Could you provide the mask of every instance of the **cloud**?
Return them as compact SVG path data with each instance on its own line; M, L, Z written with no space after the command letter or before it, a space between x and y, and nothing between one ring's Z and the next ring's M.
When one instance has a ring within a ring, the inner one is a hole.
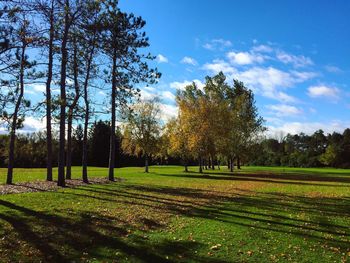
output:
M309 135L320 129L321 129L326 133L331 133L336 132L343 133L343 132L346 128L350 127L350 123L345 123L341 121L337 120L333 120L333 121L325 123L315 122L287 122L281 125L277 126L272 126L274 125L268 126L267 136L273 136L279 133L290 134L298 134L302 132Z
M220 39L214 39L209 42L204 44L203 47L203 48L214 51L215 50L222 50L224 49L232 46L232 42L228 40Z
M174 101L175 100L175 96L172 92L168 91L163 91L161 94L161 96L162 98Z
M142 99L145 100L149 100L154 98L157 97L157 93L152 92L152 93L142 88L141 90L140 88L140 94Z
M186 56L181 60L181 63L186 64L188 64L194 66L198 65L198 62L194 59L190 57Z
M302 110L294 106L283 104L280 104L276 105L268 105L265 107L272 111L270 112L274 115L278 117L290 116L294 116L302 114L303 112Z
M321 85L319 86L312 86L308 88L308 95L313 98L317 98L324 97L332 99L339 99L340 91L338 88L325 86L326 85Z
M257 46L254 46L252 49L252 51L256 52L260 52L269 53L273 52L273 48L267 45L261 45Z
M41 131L43 131L46 127L46 120L45 118L41 119L28 116L29 117L26 117L23 124L23 128L19 129L18 132L23 134L36 132Z
M277 59L283 63L286 64L291 64L295 67L303 67L313 65L313 61L309 58L301 55L297 56L295 55L289 54L283 51L278 51L276 55Z
M245 70L238 70L237 68L225 61L216 59L213 62L204 64L202 69L209 71L212 74L216 74L222 71L226 75L229 80L234 79L238 79L246 84L248 88L249 88L263 96L277 100L286 103L290 103L299 101L294 97L289 95L282 90L292 87L296 84L304 82L317 76L316 72L290 71L285 71L272 67L264 67L254 66Z
M202 69L206 70L214 74L216 74L220 72L224 72L223 73L228 75L232 75L237 73L237 70L228 63L222 60L215 60L211 63L207 63L203 65Z
M190 81L186 80L182 82L174 82L170 83L170 87L174 89L180 90L184 90L186 86L190 85L194 82L198 87L199 89L203 89L204 85L205 84L201 81L197 79L192 80L194 81Z
M166 104L160 104L160 109L161 111L160 116L162 121L166 122L170 120L172 118L176 117L178 113L178 107L174 105Z
M333 73L342 73L343 71L339 68L335 66L330 65L326 65L328 66L325 66L325 68L328 72Z
M159 63L168 63L168 58L162 55L163 54L158 54L156 58L156 61Z
M229 60L232 64L242 65L246 65L256 63L263 63L264 61L264 57L259 54L255 54L246 52L237 52L239 53L234 52L230 52L226 54Z

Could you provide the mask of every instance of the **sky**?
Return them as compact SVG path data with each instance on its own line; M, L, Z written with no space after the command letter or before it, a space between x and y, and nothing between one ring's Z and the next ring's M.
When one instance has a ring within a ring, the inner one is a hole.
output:
M156 95L162 99L162 118L166 120L177 115L175 100L176 89L182 89L193 81L202 87L206 75L212 76L221 71L227 76L227 82L231 85L234 78L244 82L246 86L254 91L257 106L260 114L265 120L269 136L276 136L282 133L296 133L303 132L310 134L319 129L323 129L326 133L341 132L350 125L350 18L350 1L328 0L307 1L295 0L268 0L264 1L234 0L120 0L121 11L131 12L142 17L146 22L145 30L150 40L150 47L143 52L149 52L158 57L153 64L163 74L157 85L150 86L140 85L142 97L146 99ZM27 117L24 131L44 128L44 121L31 117ZM27 88L27 94L32 101L36 101L43 94L44 86Z
M244 82L246 86L254 91L259 114L264 117L270 134L306 132L311 133L322 128L326 133L335 131L342 132L346 127L350 127L350 71L350 1L328 0L288 1L270 0L266 1L194 0L127 0L121 0L121 9L142 16L147 22L145 29L150 39L150 51L157 56L157 67L163 75L158 85L142 88L143 97L149 97L156 93L162 98L164 114L169 117L177 115L174 98L177 88L182 88L193 81L202 86L206 75L212 76L222 70L226 74L228 83L232 83L233 78Z

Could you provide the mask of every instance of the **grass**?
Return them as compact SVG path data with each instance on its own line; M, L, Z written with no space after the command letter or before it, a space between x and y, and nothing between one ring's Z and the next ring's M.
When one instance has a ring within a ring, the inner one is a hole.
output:
M177 262L350 262L350 171L334 169L307 169L260 167L246 167L232 175L223 167L220 171L207 171L202 175L197 173L197 169L193 166L188 173L184 173L182 167L172 166L151 167L149 175L144 173L142 168L128 168L116 169L116 175L126 180L105 185L89 185L72 189L63 189L56 192L43 192L5 195L0 197L0 262ZM45 178L45 169L15 169L14 181L36 180ZM90 174L96 176L105 176L108 169L91 167ZM73 177L79 177L80 169L74 166ZM0 178L4 182L5 170L0 169Z

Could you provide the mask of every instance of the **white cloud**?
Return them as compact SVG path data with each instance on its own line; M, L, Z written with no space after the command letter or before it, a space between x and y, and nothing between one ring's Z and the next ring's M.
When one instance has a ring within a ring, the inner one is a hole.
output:
M186 56L181 60L181 63L187 64L195 66L198 65L198 62L194 59L190 57Z
M26 117L23 124L23 128L19 129L18 132L19 133L31 133L35 132L42 131L46 128L46 120L45 118L41 119L36 118L28 116L29 117Z
M216 74L220 72L224 72L223 73L228 75L232 75L237 73L237 70L228 63L222 60L215 60L211 63L208 63L204 64L202 68L214 74Z
M204 48L210 50L224 50L222 49L230 47L232 46L232 42L228 40L220 39L214 39L209 42L204 44L203 47Z
M156 93L152 93L144 89L141 89L140 91L141 99L145 100L149 100L154 98L158 96L157 95Z
M346 128L350 127L350 123L345 123L341 121L336 120L332 120L334 121L324 123L316 122L288 122L278 126L272 126L274 125L268 126L268 128L267 135L272 136L281 132L285 133L286 135L287 133L294 134L298 134L302 132L309 135L320 129L321 129L326 133L330 133L337 132L342 133Z
M233 52L229 52L227 55L228 58L232 64L242 65L246 65L256 63L263 63L264 61L264 57L259 54L244 52L237 52L239 53Z
M308 88L308 95L313 98L325 97L335 100L333 99L338 99L340 94L340 90L338 88L325 86L326 85L322 85L318 86L312 86Z
M176 117L178 113L178 107L174 105L166 104L160 104L161 115L161 119L165 122L166 122L172 118Z
M175 96L172 92L168 91L164 91L161 93L161 97L165 99L171 100L175 100Z
M325 66L325 68L328 72L333 73L342 73L343 71L339 68L335 66L330 65L326 65L328 66Z
M254 46L252 49L252 51L256 52L260 52L271 53L273 50L273 48L267 45L261 45L257 46Z
M190 81L186 80L182 82L174 82L170 83L170 87L174 89L184 90L186 86L190 85L194 82L198 87L199 89L203 89L204 85L204 83L197 79L196 79L192 81Z
M157 62L160 63L168 63L168 58L162 55L163 54L158 54L156 58Z
M283 51L278 51L276 55L278 60L285 64L291 64L295 67L301 67L313 65L313 61L309 58L301 55L297 56L295 55L289 54Z
M302 114L303 112L302 110L294 106L283 104L279 104L277 105L267 105L266 107L270 110L272 114L278 117L289 116L294 116Z

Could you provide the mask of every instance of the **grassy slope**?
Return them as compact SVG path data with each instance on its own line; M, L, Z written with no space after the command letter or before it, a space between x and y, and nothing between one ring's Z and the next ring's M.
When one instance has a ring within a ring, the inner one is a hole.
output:
M74 189L65 189L55 192L8 195L0 197L0 262L15 261L22 259L29 261L58 261L62 262L70 260L92 262L98 261L111 262L238 262L333 262L350 261L350 171L334 169L306 169L247 167L234 175L230 175L226 170L212 171L200 176L193 167L188 174L183 173L181 167L151 167L151 174L144 174L142 168L129 168L117 169L116 173L126 181L105 185L91 185ZM44 177L44 169L15 170L15 181L21 181L40 179ZM108 171L103 168L90 168L90 172L95 176L104 176ZM0 178L4 182L5 170L0 169ZM80 169L74 167L73 174L78 177Z

